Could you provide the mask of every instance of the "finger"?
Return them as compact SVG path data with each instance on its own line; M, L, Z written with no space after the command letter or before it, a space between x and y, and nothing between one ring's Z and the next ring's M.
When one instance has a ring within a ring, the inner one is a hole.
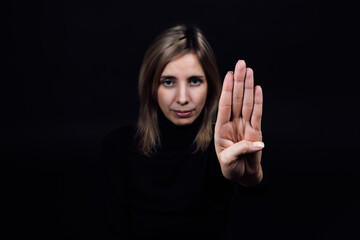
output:
M264 147L264 143L262 142L253 142L245 140L236 143L231 146L222 152L222 159L223 163L228 164L238 159L242 155L257 152L263 149Z
M246 70L246 66L245 61L241 60L239 60L236 65L235 67L234 80L233 99L232 110L232 114L233 118L237 118L241 116L241 112L243 100L244 90L244 85Z
M221 96L220 97L218 110L217 123L222 124L226 123L230 120L231 116L231 105L233 86L233 74L234 73L228 72L224 80Z
M254 95L255 95L254 104L253 110L251 118L251 124L254 129L260 131L261 129L261 123L263 108L263 94L262 89L260 86L256 86L255 88Z
M250 117L253 109L253 102L254 86L253 71L251 68L247 68L246 73L245 81L244 86L244 93L242 111L242 116L245 121L250 121Z

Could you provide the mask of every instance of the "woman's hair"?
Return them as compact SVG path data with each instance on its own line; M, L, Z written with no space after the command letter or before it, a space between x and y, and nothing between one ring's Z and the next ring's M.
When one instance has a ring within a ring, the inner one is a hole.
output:
M218 100L221 88L221 81L213 51L210 45L198 28L181 25L177 25L162 32L152 43L146 51L140 71L139 78L139 84L140 114L137 125L137 137L140 150L146 155L150 156L153 153L161 146L157 112L160 111L157 100L157 91L160 84L160 78L164 69L169 62L185 54L190 53L195 54L204 71L208 85L206 102L202 113L201 126L197 135L194 141L196 147L195 152L206 149L210 143L213 137L213 127L212 125L216 115Z

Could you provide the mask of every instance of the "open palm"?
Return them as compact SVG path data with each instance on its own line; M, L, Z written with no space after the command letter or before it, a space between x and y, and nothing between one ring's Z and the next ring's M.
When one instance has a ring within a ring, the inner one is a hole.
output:
M236 65L234 73L228 72L225 78L219 104L218 115L215 127L215 148L221 167L223 175L227 178L238 182L246 186L257 185L262 180L261 154L261 150L264 146L262 142L261 122L263 101L262 90L260 86L254 87L253 69L246 68L245 62L241 60Z

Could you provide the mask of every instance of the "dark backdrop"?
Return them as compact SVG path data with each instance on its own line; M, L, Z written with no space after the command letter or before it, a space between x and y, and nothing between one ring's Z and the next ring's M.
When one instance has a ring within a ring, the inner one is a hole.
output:
M264 88L264 102L263 133L266 146L263 155L264 174L269 181L268 193L264 196L243 197L235 200L231 228L233 239L261 239L272 237L283 239L315 238L319 239L355 236L359 211L359 159L357 151L359 128L356 116L358 109L358 92L355 85L356 77L350 73L358 59L351 57L355 49L350 47L357 31L351 6L317 1L165 1L135 1L13 1L3 4L7 13L7 27L2 30L6 43L3 47L5 60L2 81L1 182L3 232L15 238L19 236L32 236L49 239L64 239L101 238L104 228L104 175L101 169L100 147L103 136L113 129L136 121L138 112L137 77L144 52L155 36L165 29L177 23L191 23L201 28L213 46L222 77L233 68L238 59L245 59L248 65L254 69L256 82Z

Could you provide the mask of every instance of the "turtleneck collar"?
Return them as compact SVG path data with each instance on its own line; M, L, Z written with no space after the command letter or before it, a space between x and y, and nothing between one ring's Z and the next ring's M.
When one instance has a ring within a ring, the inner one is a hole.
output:
M161 145L161 151L165 150L165 151L169 150L189 148L193 149L194 145L194 141L197 134L201 126L201 121L203 114L200 115L193 123L189 125L181 126L176 125L169 120L165 116L160 109L158 112L158 121L160 133Z

